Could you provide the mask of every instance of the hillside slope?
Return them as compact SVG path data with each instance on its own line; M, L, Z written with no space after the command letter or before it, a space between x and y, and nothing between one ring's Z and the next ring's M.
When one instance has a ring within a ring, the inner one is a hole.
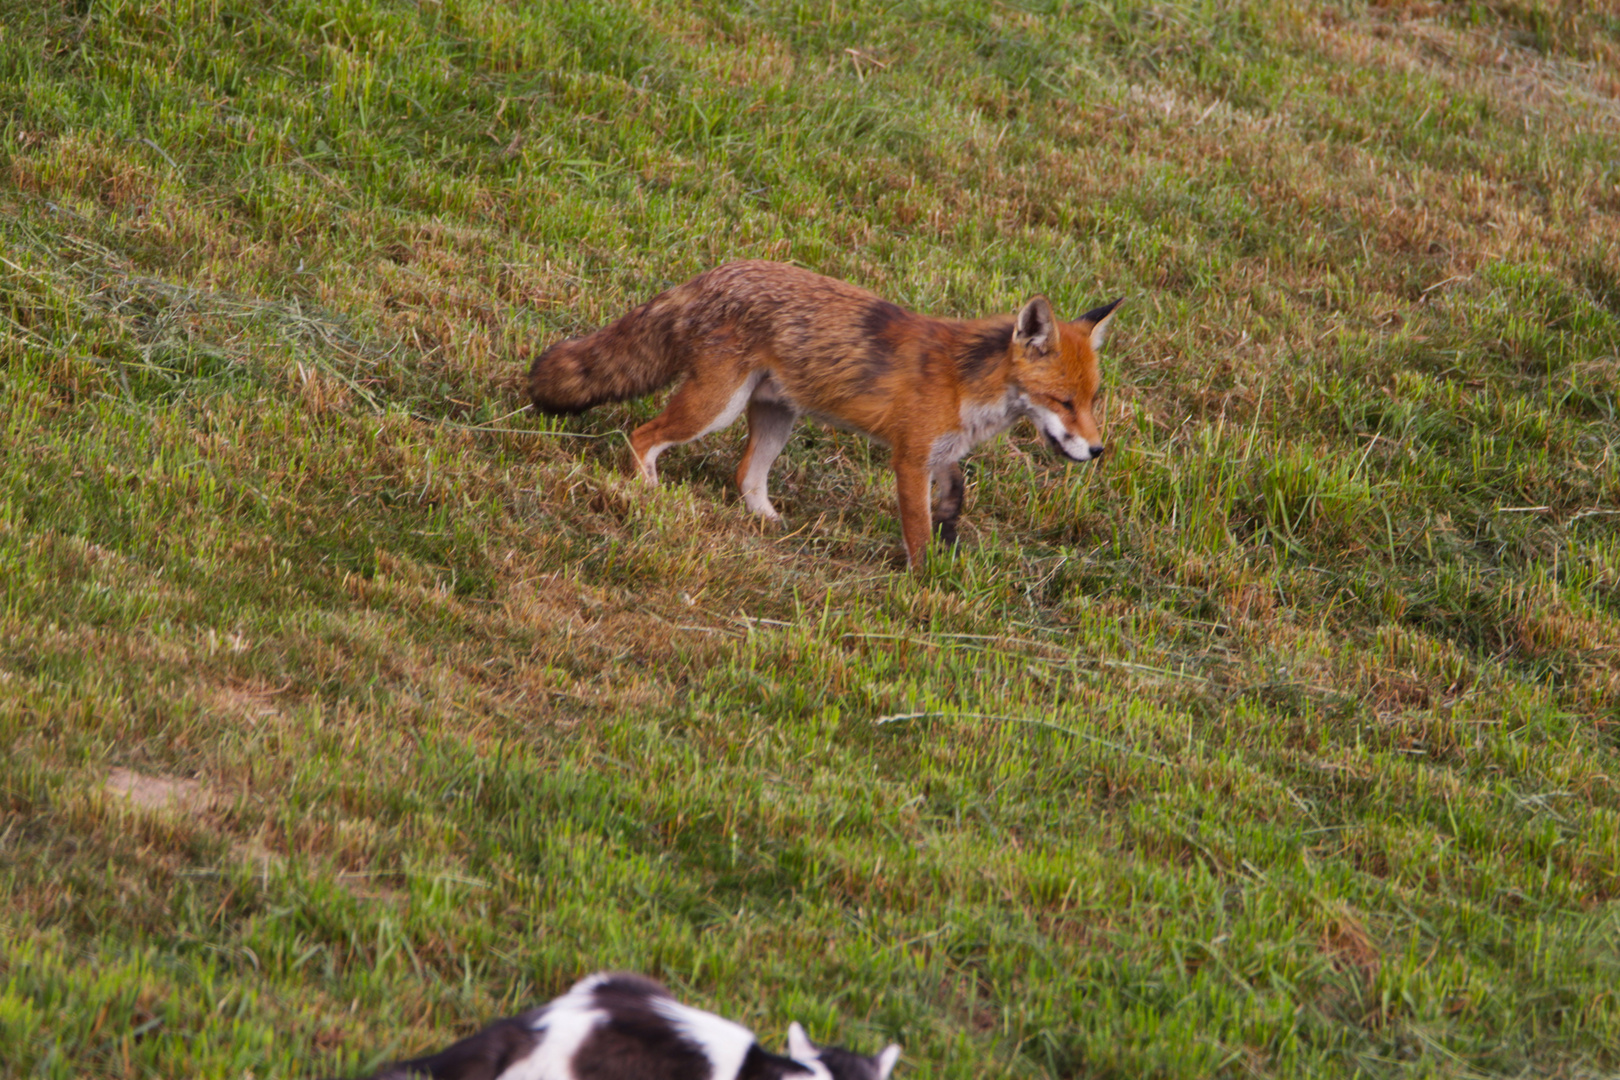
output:
M905 1046L901 1077L1575 1076L1620 1069L1620 746L1620 79L1620 10L1612 3L1345 3L567 2L476 0L0 0L0 1077L344 1076L447 1041L603 966L642 969L780 1045L793 1017L820 1039ZM624 430L659 408L655 398L556 422L525 412L512 380L550 339L592 328L667 285L736 256L788 259L939 316L1009 311L1041 291L1068 317L1124 293L1105 357L1105 462L1067 467L1023 428L972 455L961 550L905 575L884 450L805 424L778 463L772 494L791 531L762 533L732 489L741 426L664 455L656 492L623 476Z

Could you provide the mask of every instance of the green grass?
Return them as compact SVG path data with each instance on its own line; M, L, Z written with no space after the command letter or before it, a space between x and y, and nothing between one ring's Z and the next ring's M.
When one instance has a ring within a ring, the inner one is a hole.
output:
M1620 299L1620 10L1611 3L792 3L0 0L0 1077L344 1076L445 1043L605 966L642 969L781 1046L788 1021L866 1049L903 1042L903 1077L1600 1076L1620 1066ZM1023 429L972 456L961 549L905 575L884 451L812 424L795 435L772 482L791 532L762 533L732 490L741 427L665 455L656 492L624 476L623 430L657 411L656 398L558 422L521 412L514 381L537 351L721 260L786 258L943 316L1009 311L1039 290L1069 316L1124 293L1106 356L1106 462L1067 468Z

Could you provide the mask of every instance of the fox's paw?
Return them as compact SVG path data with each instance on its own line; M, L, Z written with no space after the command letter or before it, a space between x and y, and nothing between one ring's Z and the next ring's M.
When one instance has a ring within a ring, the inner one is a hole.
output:
M750 512L760 519L763 525L770 527L785 528L785 523L768 498L760 492L744 492L744 502Z

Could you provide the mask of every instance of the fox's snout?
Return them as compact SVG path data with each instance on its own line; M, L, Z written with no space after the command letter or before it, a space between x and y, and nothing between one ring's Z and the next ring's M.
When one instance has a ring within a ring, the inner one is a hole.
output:
M1090 443L1076 436L1065 433L1061 438L1051 431L1042 429L1047 439L1055 451L1072 460L1083 462L1099 459L1105 454L1106 445Z

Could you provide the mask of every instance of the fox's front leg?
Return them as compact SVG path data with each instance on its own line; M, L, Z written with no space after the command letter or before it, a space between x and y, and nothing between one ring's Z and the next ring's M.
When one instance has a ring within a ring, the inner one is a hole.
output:
M957 540L957 521L963 504L965 491L965 477L959 461L935 468L932 477L934 486L938 489L938 502L933 511L933 524L935 533L945 544L954 545Z
M896 491L903 538L909 566L915 569L921 565L930 533L929 471L925 463L904 457L897 449L893 466L896 476Z

